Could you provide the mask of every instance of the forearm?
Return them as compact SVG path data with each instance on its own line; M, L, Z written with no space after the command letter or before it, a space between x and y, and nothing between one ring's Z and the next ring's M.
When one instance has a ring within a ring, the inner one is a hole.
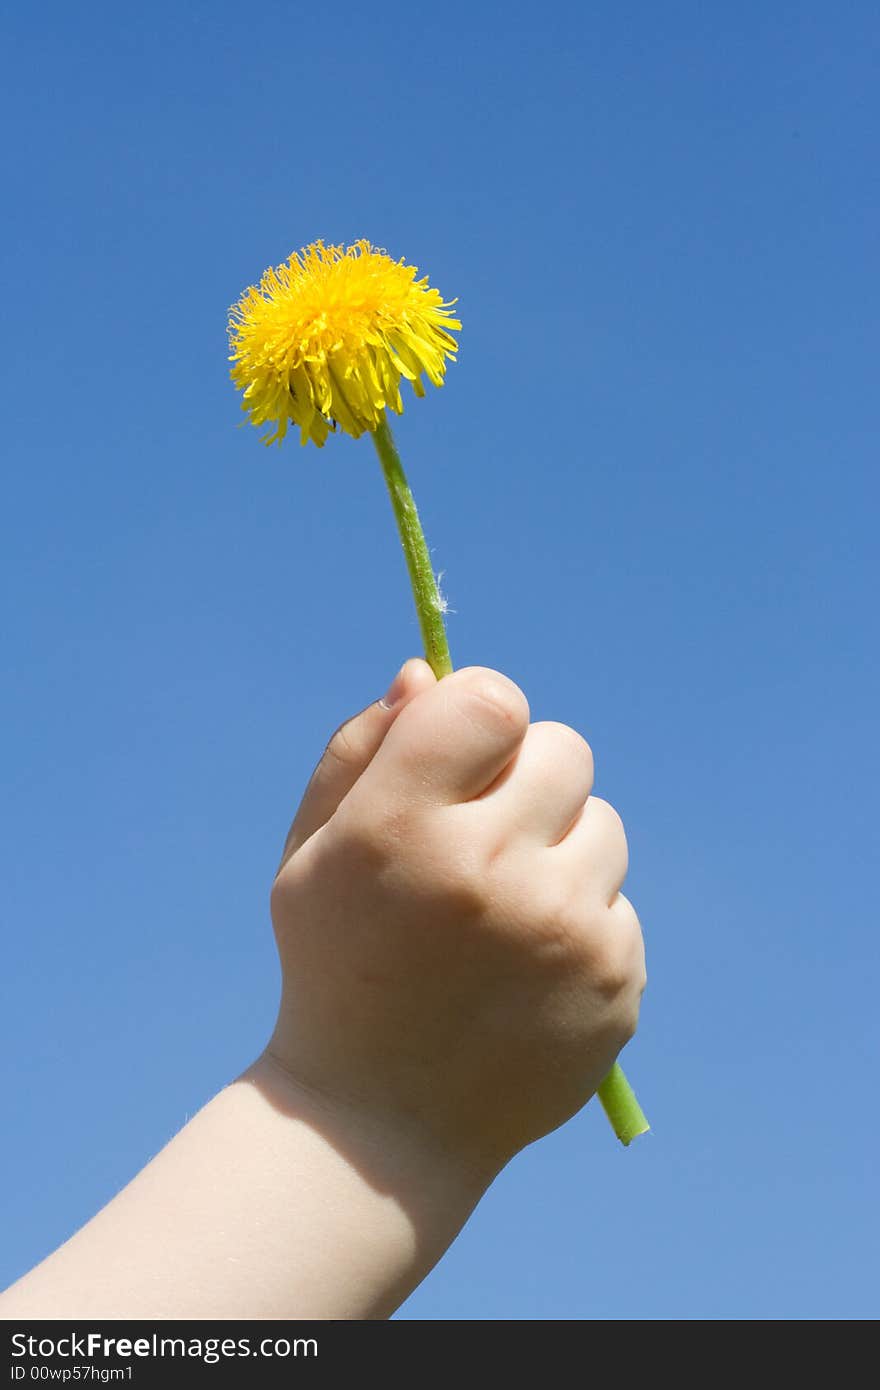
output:
M468 1183L455 1168L419 1151L416 1145L304 1092L270 1061L263 1059L212 1100L104 1210L62 1247L0 1298L2 1318L266 1319L271 1318L367 1319L387 1317L420 1281L452 1241L481 1193L480 1185Z

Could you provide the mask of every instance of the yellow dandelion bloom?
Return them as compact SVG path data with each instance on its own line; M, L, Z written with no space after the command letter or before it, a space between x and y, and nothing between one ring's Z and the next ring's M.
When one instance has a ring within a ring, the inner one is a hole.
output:
M345 249L316 242L263 274L259 286L250 286L229 313L231 378L243 392L242 407L256 426L272 425L263 442L269 444L284 439L290 419L299 426L302 445L311 439L320 447L336 424L355 438L378 427L387 408L401 414L400 377L410 380L417 396L425 395L422 373L437 387L443 384L447 357L454 358L458 346L450 331L462 327L436 289L430 288L426 277L416 280L417 268L395 261L363 239Z

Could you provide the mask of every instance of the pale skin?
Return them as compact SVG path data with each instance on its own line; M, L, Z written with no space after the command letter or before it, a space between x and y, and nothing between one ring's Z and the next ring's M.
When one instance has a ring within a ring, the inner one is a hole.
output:
M373 703L337 731L309 783L287 840L270 900L284 983L278 1019L267 1049L243 1075L217 1095L117 1197L69 1241L0 1297L2 1318L370 1319L390 1316L442 1255L501 1168L522 1148L559 1126L587 1102L634 1031L645 978L642 939L635 911L620 891L628 864L621 818L606 802L591 795L594 760L580 735L560 724L530 722L526 697L506 676L483 668L464 668L438 682L421 659L404 665L384 700Z

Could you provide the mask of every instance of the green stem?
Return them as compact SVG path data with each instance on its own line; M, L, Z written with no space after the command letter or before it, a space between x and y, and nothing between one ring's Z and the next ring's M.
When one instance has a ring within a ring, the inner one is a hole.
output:
M385 415L372 436L382 467L395 515L410 577L427 660L438 679L453 671L443 617L443 606L417 510Z
M628 1146L633 1139L647 1132L650 1126L628 1081L620 1065L616 1062L599 1087L597 1094L617 1137L624 1146Z
M395 515L410 577L427 660L438 679L453 671L443 617L443 606L417 510L385 415L372 435L382 467ZM648 1123L620 1066L616 1062L598 1089L598 1096L617 1137L625 1146L649 1129Z

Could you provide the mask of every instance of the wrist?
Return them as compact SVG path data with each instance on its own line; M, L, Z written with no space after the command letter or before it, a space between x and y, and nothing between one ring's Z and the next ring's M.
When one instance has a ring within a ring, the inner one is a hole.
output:
M358 1096L317 1079L303 1068L295 1068L272 1041L244 1076L259 1086L280 1108L286 1108L314 1124L339 1150L354 1158L358 1157L366 1169L376 1169L375 1175L390 1184L393 1179L447 1205L453 1215L460 1210L470 1212L497 1176L500 1165L482 1161L443 1141L418 1115L402 1113L394 1106Z
M241 1078L292 1125L308 1127L331 1152L331 1165L345 1172L344 1184L349 1193L360 1192L361 1215L353 1214L355 1224L362 1220L370 1226L370 1244L376 1252L383 1251L379 1262L387 1275L387 1287L373 1292L370 1310L353 1316L387 1317L417 1286L453 1241L497 1173L449 1152L417 1123L320 1086L297 1075L270 1045Z

